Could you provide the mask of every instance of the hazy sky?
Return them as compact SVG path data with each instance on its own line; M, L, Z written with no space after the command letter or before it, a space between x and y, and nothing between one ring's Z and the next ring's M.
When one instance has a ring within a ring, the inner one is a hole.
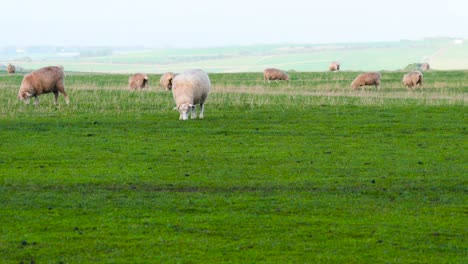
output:
M263 43L322 43L394 40L441 36L468 38L468 1L464 0L326 0L322 1L302 0L267 1L263 0L233 0L229 1L215 0L168 0L164 1L140 0L116 0L110 1L88 0L7 0L0 4L0 17L1 31L0 46L9 45L48 45L121 46L136 45L164 47L169 46L180 47L238 45L245 45Z

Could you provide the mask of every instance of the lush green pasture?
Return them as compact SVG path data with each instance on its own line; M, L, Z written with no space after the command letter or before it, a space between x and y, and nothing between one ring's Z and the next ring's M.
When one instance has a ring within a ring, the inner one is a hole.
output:
M357 72L323 73L291 73L292 82L263 84L262 73L210 74L213 90L206 105L205 120L178 121L171 94L156 87L160 75L150 75L150 90L135 92L126 90L128 75L80 74L67 73L66 86L72 103L66 106L61 95L58 106L53 106L53 95L42 95L40 106L26 105L15 99L22 75L0 76L0 263L275 263L467 263L467 112L468 72L426 72L424 90L407 91L401 84L402 72L383 72L382 90L351 91L349 85Z

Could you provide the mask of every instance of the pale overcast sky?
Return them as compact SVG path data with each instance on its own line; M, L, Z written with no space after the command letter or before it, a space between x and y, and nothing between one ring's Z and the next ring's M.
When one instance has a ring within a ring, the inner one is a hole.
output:
M211 0L168 0L164 1L138 0L116 0L110 1L88 0L71 1L61 0L4 0L0 5L0 19L1 31L0 46L11 45L48 45L121 46L135 45L153 47L182 47L262 44L269 43L322 43L399 40L441 36L468 38L468 1L464 0L335 0L322 1L302 0L267 1L263 0L235 0L231 1Z

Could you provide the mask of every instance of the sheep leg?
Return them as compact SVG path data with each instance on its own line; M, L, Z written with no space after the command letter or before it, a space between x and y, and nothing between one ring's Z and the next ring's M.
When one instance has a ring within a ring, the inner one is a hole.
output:
M58 91L54 91L53 94L54 92L54 105L57 105L58 101Z
M34 105L37 105L35 106L39 105L39 101L37 95L33 97L35 98Z
M190 111L191 111L191 119L193 119L197 118L196 110L195 107L196 109L195 105L193 105Z
M56 86L57 90L56 99L55 103L57 103L58 92L62 93L66 102L67 105L68 103L69 105L70 101L62 83L61 83Z
M204 103L201 103L200 106L200 111L199 118L202 119L204 118Z
M66 92L64 91L62 91L63 96L64 94L64 99L65 99L67 106L70 102L70 101Z

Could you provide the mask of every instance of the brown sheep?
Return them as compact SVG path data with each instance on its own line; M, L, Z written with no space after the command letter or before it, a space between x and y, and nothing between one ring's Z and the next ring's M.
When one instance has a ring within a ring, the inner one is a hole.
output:
M353 82L351 83L351 87L355 90L362 86L371 85L375 85L376 89L380 91L380 81L381 77L380 73L376 72L366 72L368 73L363 73L357 76Z
M405 86L409 89L410 87L414 87L418 85L422 88L423 78L423 74L419 71L413 71L404 75L402 81Z
M420 70L422 71L426 71L430 70L430 65L428 63L425 63L421 64Z
M338 62L334 62L330 63L329 67L329 71L339 71L340 69L340 63Z
M282 80L289 81L289 75L285 72L279 69L272 68L268 68L264 70L264 82L272 80Z
M63 69L57 66L48 66L50 67L45 67L32 72L24 76L18 94L18 98L24 102L24 103L29 104L31 96L35 98L35 105L39 105L38 95L46 93L54 93L55 97L54 104L57 104L58 96L59 92L63 94L64 97L67 104L69 104L69 99L65 91L64 82L64 74Z
M16 71L16 69L14 65L10 64L7 66L7 70L8 74L14 74Z
M172 81L176 74L172 72L167 72L163 74L160 79L160 83L161 87L162 87L167 91L171 91L172 89Z
M128 80L128 89L132 90L136 90L146 88L148 85L148 79L147 75L141 73L137 73L135 74L130 76Z

